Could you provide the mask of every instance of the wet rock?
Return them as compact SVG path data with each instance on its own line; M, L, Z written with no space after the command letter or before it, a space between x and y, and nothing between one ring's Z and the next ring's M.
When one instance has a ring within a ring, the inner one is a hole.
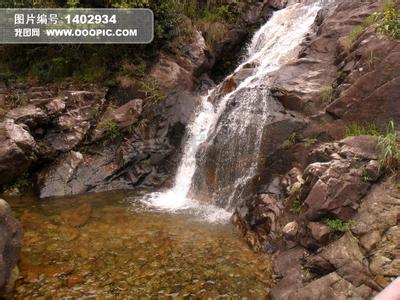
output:
M12 281L16 279L11 276L16 266L20 254L23 236L23 230L21 224L17 221L12 212L10 207L6 201L0 199L0 233L1 231L0 241L0 294L3 294L7 289L8 291L12 289Z
M2 123L0 123L0 185L10 183L29 169L32 164L37 158L37 146L35 141L28 131L21 126L22 125L15 124L13 120L6 120Z
M260 195L245 201L247 202L238 208L237 208L232 218L235 225L241 231L245 238L254 249L258 251L262 251L272 253L276 249L276 245L273 244L273 238L275 238L278 233L280 226L278 221L283 209L282 204L277 199L270 195Z
M77 208L68 210L61 213L61 217L65 223L71 226L75 227L79 227L85 225L89 219L91 215L92 211L92 206L89 204L83 204Z
M72 192L77 194L87 191L81 188L79 189L75 186L69 186L68 184L74 177L77 171L78 166L83 162L83 155L79 152L72 151L68 153L63 155L55 162L39 173L37 183L40 190L40 197L43 198L68 195ZM70 190L75 189L72 191Z
M18 124L22 123L27 125L30 129L33 129L41 125L43 125L48 121L48 117L43 110L33 105L25 105L27 106L22 106L11 110L7 113L6 117L10 119L14 120L15 123Z

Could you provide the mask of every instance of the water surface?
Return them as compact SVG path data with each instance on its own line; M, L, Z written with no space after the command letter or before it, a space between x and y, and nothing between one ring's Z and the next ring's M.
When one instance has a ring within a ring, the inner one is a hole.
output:
M132 299L207 298L241 298L260 299L266 295L271 282L269 258L252 252L229 224L214 224L199 220L189 214L181 213L170 214L150 210L136 202L135 197L123 193L90 194L80 197L56 199L39 202L33 199L14 199L10 202L24 226L25 233L23 247L19 264L20 274L14 294L8 297L12 299L29 299L43 297L71 299L82 298Z

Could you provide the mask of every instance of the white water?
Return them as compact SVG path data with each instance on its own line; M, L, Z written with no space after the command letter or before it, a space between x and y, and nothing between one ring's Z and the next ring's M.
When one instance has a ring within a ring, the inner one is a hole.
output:
M218 88L211 90L208 96L204 97L196 112L196 117L188 129L187 143L184 148L184 152L175 180L175 184L173 188L163 193L153 193L144 198L144 202L154 207L169 211L189 210L210 221L224 221L230 218L231 212L211 204L204 204L190 197L189 193L196 168L196 154L200 145L218 131L217 122L223 113L230 98L246 90L245 99L246 103L238 109L251 111L252 106L261 96L253 94L264 90L259 86L265 86L267 74L276 70L296 57L298 53L298 49L306 34L310 31L318 12L321 8L320 1L310 5L294 4L275 13L269 21L256 32L248 48L247 59L236 69L235 73L241 70L247 64L252 63L256 64L253 73L247 78L233 91L221 99L217 99L215 106L207 100ZM255 174L257 166L257 157L255 157L250 167L239 177L235 179L234 192L230 198L236 194L240 196L241 187ZM248 117L252 117L250 113L246 115L242 111L231 114L228 119L230 126L235 126L234 131L246 131L248 124ZM256 154L260 151L262 130L268 115L268 104L266 100L261 109L262 120L256 131L257 138L251 145L252 154ZM226 207L230 207L233 199L230 199ZM212 202L217 203L217 199Z

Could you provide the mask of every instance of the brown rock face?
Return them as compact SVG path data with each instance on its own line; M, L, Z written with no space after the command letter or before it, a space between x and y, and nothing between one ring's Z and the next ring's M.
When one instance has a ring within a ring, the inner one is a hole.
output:
M16 220L7 202L1 199L0 200L0 233L1 231L0 240L0 296L8 289L12 290L13 282L9 282L12 271L16 266L20 253L23 235L22 225Z
M0 185L10 183L29 169L32 163L36 160L37 146L35 141L28 131L26 130L20 125L15 124L13 120L7 120L0 124Z
M48 117L47 116L43 110L33 105L26 105L28 106L24 106L13 109L7 113L6 117L10 119L13 119L15 123L20 124L22 123L27 125L30 129L34 129L35 128L39 125L43 125L44 124L48 121Z
M361 36L359 42L358 46L344 62L347 65L352 64L356 66L352 70L344 83L338 99L328 106L327 111L347 123L354 122L372 122L379 126L384 127L390 120L394 120L396 124L400 124L400 107L399 103L400 95L400 78L398 70L400 69L400 42L367 33Z

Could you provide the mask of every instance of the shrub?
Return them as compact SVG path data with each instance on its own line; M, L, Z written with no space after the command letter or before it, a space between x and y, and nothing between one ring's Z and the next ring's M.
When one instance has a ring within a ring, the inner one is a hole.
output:
M326 224L334 231L337 232L346 232L350 230L353 224L353 222L351 221L343 221L339 219L325 219L324 222Z
M160 90L159 84L157 80L156 79L152 77L146 80L145 80L141 83L141 87L140 91L144 93L147 99L148 99L154 102L159 102L164 101L166 97Z
M350 125L346 127L345 137L346 136L347 137L364 135L379 136L382 134L381 132L375 124L371 123L357 124L359 123L351 123Z
M119 127L114 121L110 120L105 120L107 121L104 121L99 124L100 128L104 130L104 132L106 139L110 140L114 140L122 135Z
M399 134L396 129L393 120L388 125L385 135L380 138L378 145L379 150L380 154L380 164L382 169L394 171L400 167L400 138Z
M400 39L400 20L399 5L396 5L393 1L389 1L386 5L383 11L374 14L375 22L375 28L377 31L392 37L396 39Z

